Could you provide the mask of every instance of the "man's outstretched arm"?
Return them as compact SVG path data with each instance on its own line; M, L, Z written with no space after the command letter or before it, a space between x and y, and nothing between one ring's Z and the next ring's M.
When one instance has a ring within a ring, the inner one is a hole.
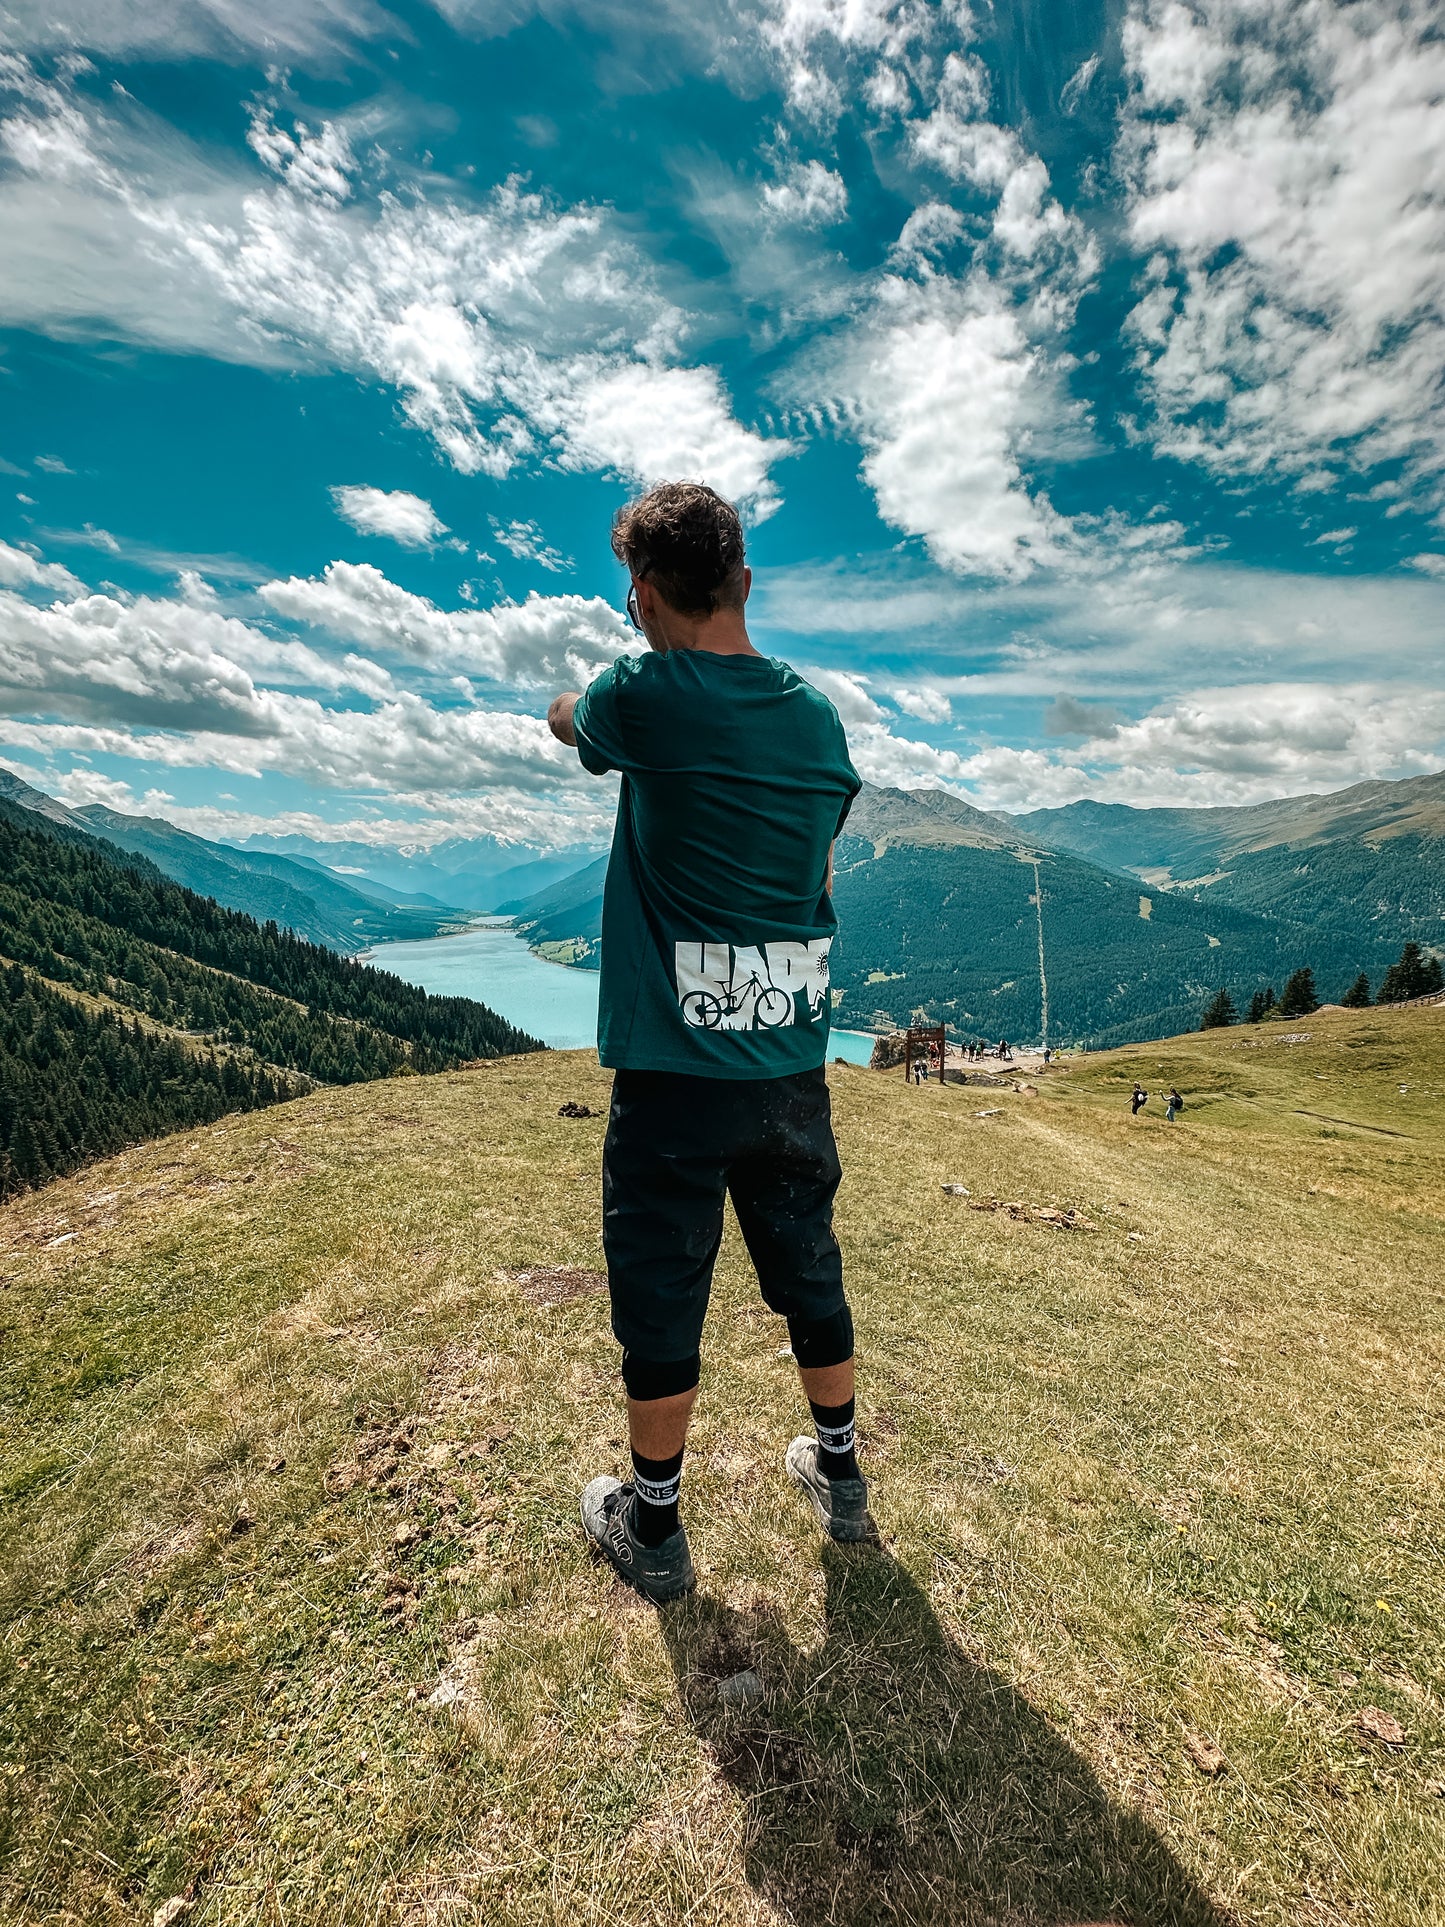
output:
M564 692L553 699L549 707L547 721L552 734L561 742L572 747L576 747L576 737L573 725L573 713L580 698L580 692Z

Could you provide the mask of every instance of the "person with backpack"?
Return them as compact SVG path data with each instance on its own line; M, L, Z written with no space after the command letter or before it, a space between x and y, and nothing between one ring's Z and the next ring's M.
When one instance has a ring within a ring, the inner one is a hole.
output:
M1175 1121L1176 1116L1184 1107L1184 1101L1176 1088L1171 1088L1168 1097L1166 1107L1166 1120L1171 1123Z
M1131 1100L1131 1116L1137 1116L1140 1110L1146 1105L1148 1098L1148 1092L1136 1081L1133 1090Z
M860 786L834 705L787 665L754 647L745 618L751 580L737 511L710 488L686 481L657 486L617 514L611 546L631 577L627 612L649 649L620 658L585 690L553 699L548 725L594 775L620 771L621 787L603 901L598 1055L615 1076L602 1160L603 1232L614 1334L621 1347L633 1477L596 1476L581 1495L582 1526L596 1553L657 1605L693 1589L696 1577L678 1505L687 1432L700 1384L700 1340L729 1195L766 1304L785 1319L816 1436L794 1438L783 1464L829 1538L851 1542L875 1537L855 1448L854 1331L831 1214L841 1174L824 1071L831 1007L827 961L837 924L831 898L832 848Z

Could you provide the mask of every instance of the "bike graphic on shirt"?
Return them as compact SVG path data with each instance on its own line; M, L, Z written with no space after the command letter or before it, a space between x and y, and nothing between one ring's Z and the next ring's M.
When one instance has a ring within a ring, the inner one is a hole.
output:
M711 1030L723 1028L724 1019L746 1011L750 998L756 1027L771 1028L790 1023L795 1015L794 1001L785 992L752 976L741 984L735 982L724 995L706 989L690 991L680 1000L684 1021L691 1026Z
M682 1019L689 1027L715 1032L747 1032L817 1022L827 1005L829 979L828 958L832 937L806 942L780 941L757 946L734 946L727 943L680 942L675 945L676 985Z

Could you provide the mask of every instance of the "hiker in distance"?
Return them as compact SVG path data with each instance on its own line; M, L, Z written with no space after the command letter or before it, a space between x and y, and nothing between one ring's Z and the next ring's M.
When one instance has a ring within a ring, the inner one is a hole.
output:
M1140 1110L1148 1103L1148 1092L1136 1081L1131 1096L1131 1115L1136 1117Z
M854 1336L831 1214L840 1175L824 1069L831 1005L827 956L837 927L830 896L832 847L860 786L834 706L788 666L753 647L744 616L751 583L737 511L708 487L683 481L658 486L617 514L612 549L631 577L627 611L650 650L620 659L584 692L555 697L547 721L591 773L621 772L617 818L604 895L598 1037L601 1063L615 1072L602 1166L603 1240L628 1413L633 1478L595 1477L581 1496L583 1526L595 1549L647 1598L661 1605L696 1584L678 1498L687 1431L699 1386L703 1322L729 1194L767 1306L784 1317L817 1434L791 1443L784 1464L833 1540L874 1536L854 1446Z

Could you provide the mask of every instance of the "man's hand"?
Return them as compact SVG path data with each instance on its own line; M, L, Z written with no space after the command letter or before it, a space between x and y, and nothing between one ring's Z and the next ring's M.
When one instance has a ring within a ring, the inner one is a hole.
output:
M564 692L553 699L549 707L547 721L552 734L561 742L572 747L576 747L576 738L572 720L575 707L580 699L580 692Z

